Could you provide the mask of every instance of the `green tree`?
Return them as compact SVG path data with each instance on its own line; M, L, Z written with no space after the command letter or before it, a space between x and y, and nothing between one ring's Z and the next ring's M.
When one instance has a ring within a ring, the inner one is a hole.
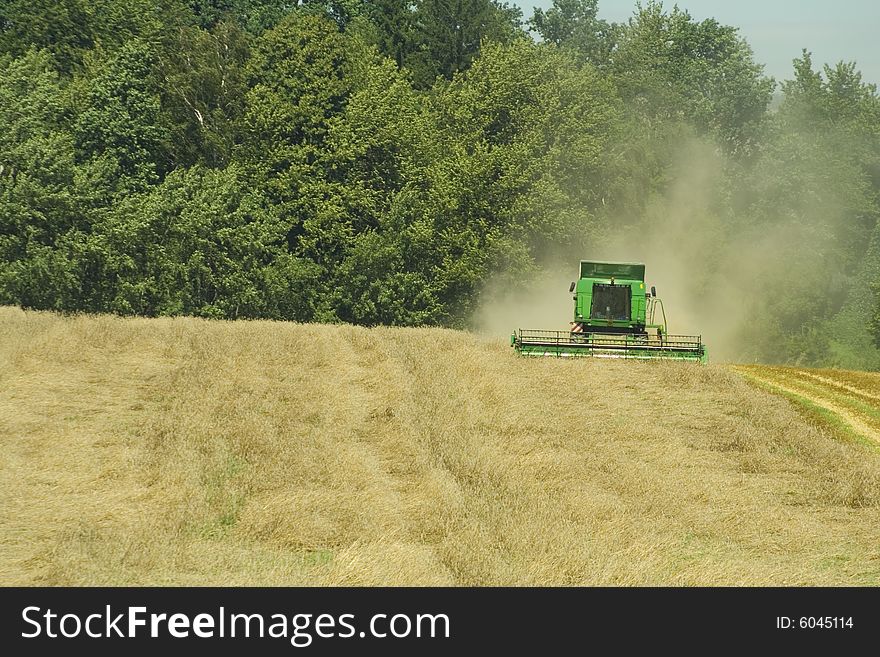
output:
M412 51L407 60L407 66L411 69L415 85L424 88L430 86L439 75L450 80L454 74L467 68L479 52L482 40L508 42L522 35L520 9L491 0L419 0L416 4L414 22Z
M19 58L0 56L0 123L4 128L0 133L0 303L14 303L37 308L60 308L59 290L69 281L68 265L53 248L65 233L77 227L82 221L81 200L77 196L73 138L65 128L71 117L66 107L66 88L55 69L54 57L47 51L31 49Z
M697 23L687 12L675 7L667 13L661 3L651 0L647 5L638 7L634 16L620 32L611 70L622 96L643 121L683 121L712 136L725 146L729 152L751 152L760 133L775 82L763 76L763 66L755 62L751 49L735 28L722 25L712 18Z
M399 68L403 66L413 46L414 12L414 2L410 0L377 0L366 4L363 14L372 27L372 40L378 48L380 52L394 60Z
M49 49L55 56L58 63L63 70L69 70L80 58L82 52L94 44L94 36L88 10L88 3L84 0L5 0L0 5L0 51L19 56L32 47Z
M182 28L175 37L175 45L158 64L162 111L168 118L170 137L171 158L174 166L186 166L199 162L212 166L220 166L229 161L238 133L238 125L244 109L246 88L243 70L248 56L248 37L233 23L219 22L209 31L194 27Z
M251 34L257 35L274 26L285 16L295 10L299 3L294 0L185 0L189 9L195 17L198 25L205 29L209 29L221 22L233 22L242 29Z
M880 187L880 99L875 85L864 82L853 64L841 63L815 71L810 53L806 52L794 62L794 77L783 85L783 100L774 118L776 129L766 147L769 162L765 174L778 181L774 194L764 196L776 202L769 210L783 206L796 217L799 225L810 227L817 237L811 242L820 246L810 266L825 287L819 288L817 321L824 321L823 330L830 336L829 359L840 366L863 367L871 361L880 366L880 354L873 350L869 327L872 319L869 285L880 277L880 201L876 192Z
M108 204L114 195L140 191L159 181L169 167L169 129L161 110L160 87L155 68L157 56L153 48L137 39L127 42L117 53L92 56L87 60L88 74L76 108L75 132L78 160L89 169L87 176L94 182L98 203Z
M342 120L334 125L328 138L327 180L332 186L352 232L345 254L334 273L333 313L342 320L363 324L438 324L445 318L432 286L433 254L426 248L420 249L416 243L430 225L418 214L424 209L417 202L431 185L429 171L433 163L442 157L442 146L433 113L424 104L392 61L363 56L351 76L353 85Z
M342 33L334 22L322 16L308 13L297 13L287 17L255 41L247 68L248 90L243 125L243 145L237 159L244 162L266 201L274 207L286 228L284 240L289 255L316 263L323 273L322 296L329 301L332 271L342 258L352 234L352 229L336 187L329 182L327 171L328 135L332 127L340 121L351 91L350 72L360 53L352 47L357 43ZM320 317L334 319L332 312L328 310Z
M533 271L538 255L561 244L582 243L596 232L594 209L601 203L606 150L619 125L620 110L612 86L590 65L581 66L570 54L522 40L506 46L489 43L468 72L458 76L437 97L440 126L445 138L444 154L431 169L436 182L428 198L432 206L424 214L431 218L435 253L433 264L437 293L454 324L465 322L474 309L478 293L490 272L505 271L516 280Z
M288 259L279 245L283 236L277 217L248 186L235 165L218 172L195 166L173 172L162 184L143 194L127 197L110 215L93 243L101 255L104 279L114 282L108 309L125 314L158 315L183 314L225 318L256 317L302 320L311 318L314 292L312 274L317 268Z
M608 63L611 51L615 44L616 31L615 26L598 17L598 0L554 0L552 7L548 9L535 8L533 16L528 22L529 28L538 34L544 42L571 49L579 54L583 59L601 67Z
M787 189L793 203L800 202L805 204L804 215L811 216L806 208L823 207L824 214L836 219L823 223L834 228L836 242L842 250L837 256L838 260L846 262L848 269L864 255L872 233L880 218L876 191L880 185L880 100L875 85L863 82L854 64L840 63L833 67L825 66L823 71L814 71L810 54L805 51L801 58L794 60L794 78L783 84L784 97L776 116L777 131L774 139L767 140L770 147L800 144L799 160L787 164L785 171L795 173L811 172L812 180L791 180L791 173L780 174L791 181ZM803 165L811 160L816 162L811 170ZM830 180L834 181L833 185L824 184Z

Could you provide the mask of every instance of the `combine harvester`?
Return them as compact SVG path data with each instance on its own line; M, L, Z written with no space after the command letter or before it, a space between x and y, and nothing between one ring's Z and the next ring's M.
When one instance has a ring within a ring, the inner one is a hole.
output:
M574 317L569 331L535 330L518 330L511 335L511 344L520 355L534 356L619 358L649 360L669 359L707 363L708 352L700 336L668 335L665 308L653 287L647 292L644 280L645 265L640 263L615 263L591 261L580 261L580 280L572 282L569 292L574 294Z

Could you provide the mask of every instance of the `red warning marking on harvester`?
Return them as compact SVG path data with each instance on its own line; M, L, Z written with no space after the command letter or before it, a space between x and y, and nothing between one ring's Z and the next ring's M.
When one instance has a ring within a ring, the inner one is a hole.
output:
M583 324L581 323L572 322L570 325L571 325L571 333L582 333L583 331Z

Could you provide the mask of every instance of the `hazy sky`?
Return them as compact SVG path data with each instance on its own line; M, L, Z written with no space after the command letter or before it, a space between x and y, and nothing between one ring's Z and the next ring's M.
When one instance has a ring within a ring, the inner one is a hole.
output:
M791 62L805 48L812 52L814 65L854 60L865 81L880 83L880 0L680 0L677 4L698 20L713 17L721 23L737 27L753 49L757 61L765 65L765 72L779 80L791 78ZM622 22L632 15L636 0L599 0L600 17L612 22ZM525 19L531 17L534 6L546 8L552 6L552 0L514 0L522 8ZM677 3L667 1L663 5L670 8Z

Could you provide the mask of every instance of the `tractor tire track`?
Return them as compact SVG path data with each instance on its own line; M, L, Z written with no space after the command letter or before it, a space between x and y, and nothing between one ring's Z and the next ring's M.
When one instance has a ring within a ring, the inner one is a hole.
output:
M875 444L880 446L880 429L877 425L877 421L856 410L829 397L829 395L839 395L840 391L836 381L819 381L825 377L811 377L809 384L801 379L800 375L809 373L794 369L788 370L781 368L767 368L752 366L735 366L733 369L751 380L764 384L770 388L802 399L833 414L852 431ZM856 393L860 396L873 397L856 389L848 392ZM827 389L823 395L820 385Z

